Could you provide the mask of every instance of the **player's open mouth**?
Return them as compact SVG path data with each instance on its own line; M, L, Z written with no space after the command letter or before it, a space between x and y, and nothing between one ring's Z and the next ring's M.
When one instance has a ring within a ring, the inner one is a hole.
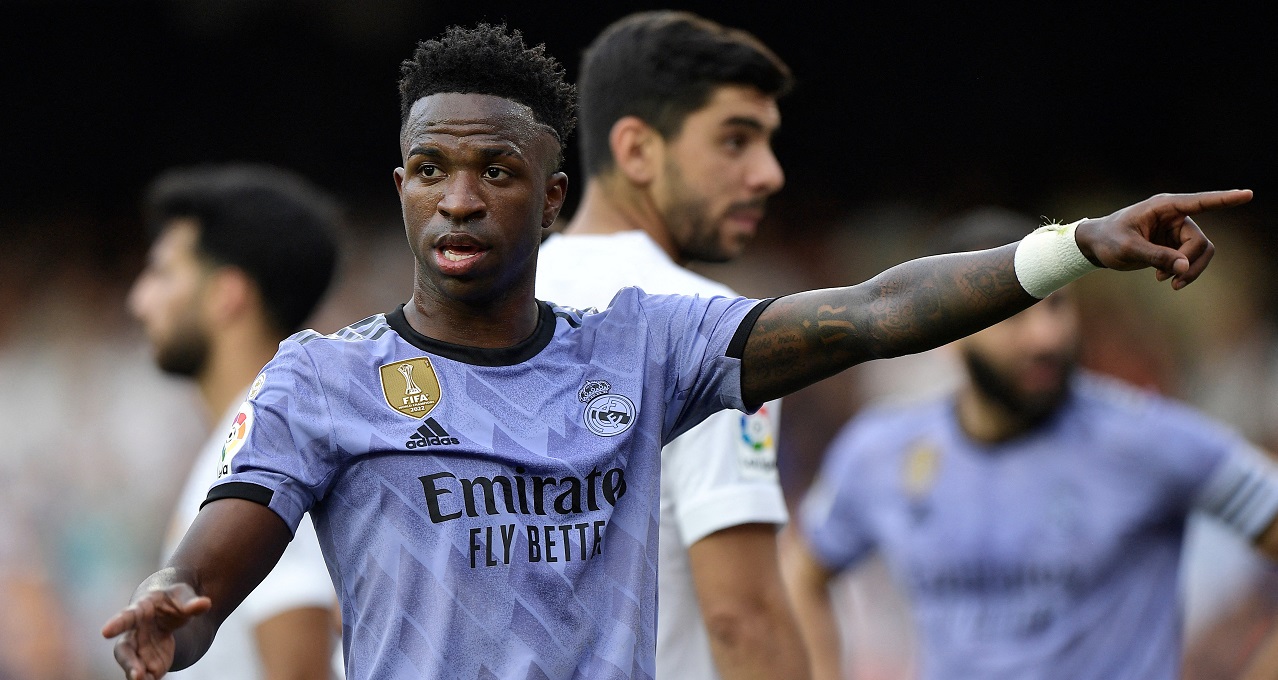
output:
M477 248L469 247L448 247L440 250L444 257L451 261L458 262L470 259L480 254L482 251Z
M467 274L483 257L489 249L485 244L470 234L459 232L451 232L441 235L434 244L436 253L436 262L440 269L445 275L458 276Z

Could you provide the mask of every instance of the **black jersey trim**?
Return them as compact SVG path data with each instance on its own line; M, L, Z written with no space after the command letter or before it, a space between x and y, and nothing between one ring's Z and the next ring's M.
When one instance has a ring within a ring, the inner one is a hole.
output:
M228 498L236 498L251 501L269 507L274 491L266 487L247 482L230 482L212 487L206 498L201 504L201 509L210 502Z
M746 342L758 318L762 313L776 298L768 298L755 305L742 320L731 340L725 353L728 358L741 359Z
M578 317L565 311L555 311L554 313L556 317L563 319L573 328L581 328L581 322Z
M509 366L525 362L538 354L550 343L554 334L556 316L550 305L542 301L537 301L539 313L536 329L529 337L512 346L500 348L481 348L448 343L422 335L409 325L404 314L402 305L386 315L388 325L407 342L417 348L435 355L472 365L483 366Z

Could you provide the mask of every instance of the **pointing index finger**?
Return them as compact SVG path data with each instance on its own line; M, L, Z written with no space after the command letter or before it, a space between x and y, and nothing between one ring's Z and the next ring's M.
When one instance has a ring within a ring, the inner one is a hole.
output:
M1214 191L1183 194L1170 194L1166 196L1169 200L1167 207L1180 214L1191 215L1206 211L1245 204L1252 199L1254 193L1250 190L1229 190L1225 191Z

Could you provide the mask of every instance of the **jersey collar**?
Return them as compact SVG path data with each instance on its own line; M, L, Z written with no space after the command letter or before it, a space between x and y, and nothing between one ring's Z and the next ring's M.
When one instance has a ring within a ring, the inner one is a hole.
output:
M480 366L509 366L525 362L535 356L548 345L554 334L556 316L547 302L537 301L539 310L537 326L532 334L515 345L499 348L480 348L444 342L421 334L410 326L405 317L402 304L386 315L388 325L407 342L417 348L437 356L468 364Z

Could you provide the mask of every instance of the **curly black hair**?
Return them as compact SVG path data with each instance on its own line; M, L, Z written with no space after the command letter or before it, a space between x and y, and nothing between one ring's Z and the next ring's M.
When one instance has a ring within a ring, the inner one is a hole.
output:
M473 29L455 25L447 28L441 38L420 41L411 59L402 62L399 86L401 97L401 126L405 123L414 103L423 97L438 93L476 93L493 95L512 100L528 106L538 121L552 128L558 137L562 150L576 124L576 87L567 81L564 67L553 57L546 53L544 43L528 49L519 30L508 30L505 24L478 23Z

